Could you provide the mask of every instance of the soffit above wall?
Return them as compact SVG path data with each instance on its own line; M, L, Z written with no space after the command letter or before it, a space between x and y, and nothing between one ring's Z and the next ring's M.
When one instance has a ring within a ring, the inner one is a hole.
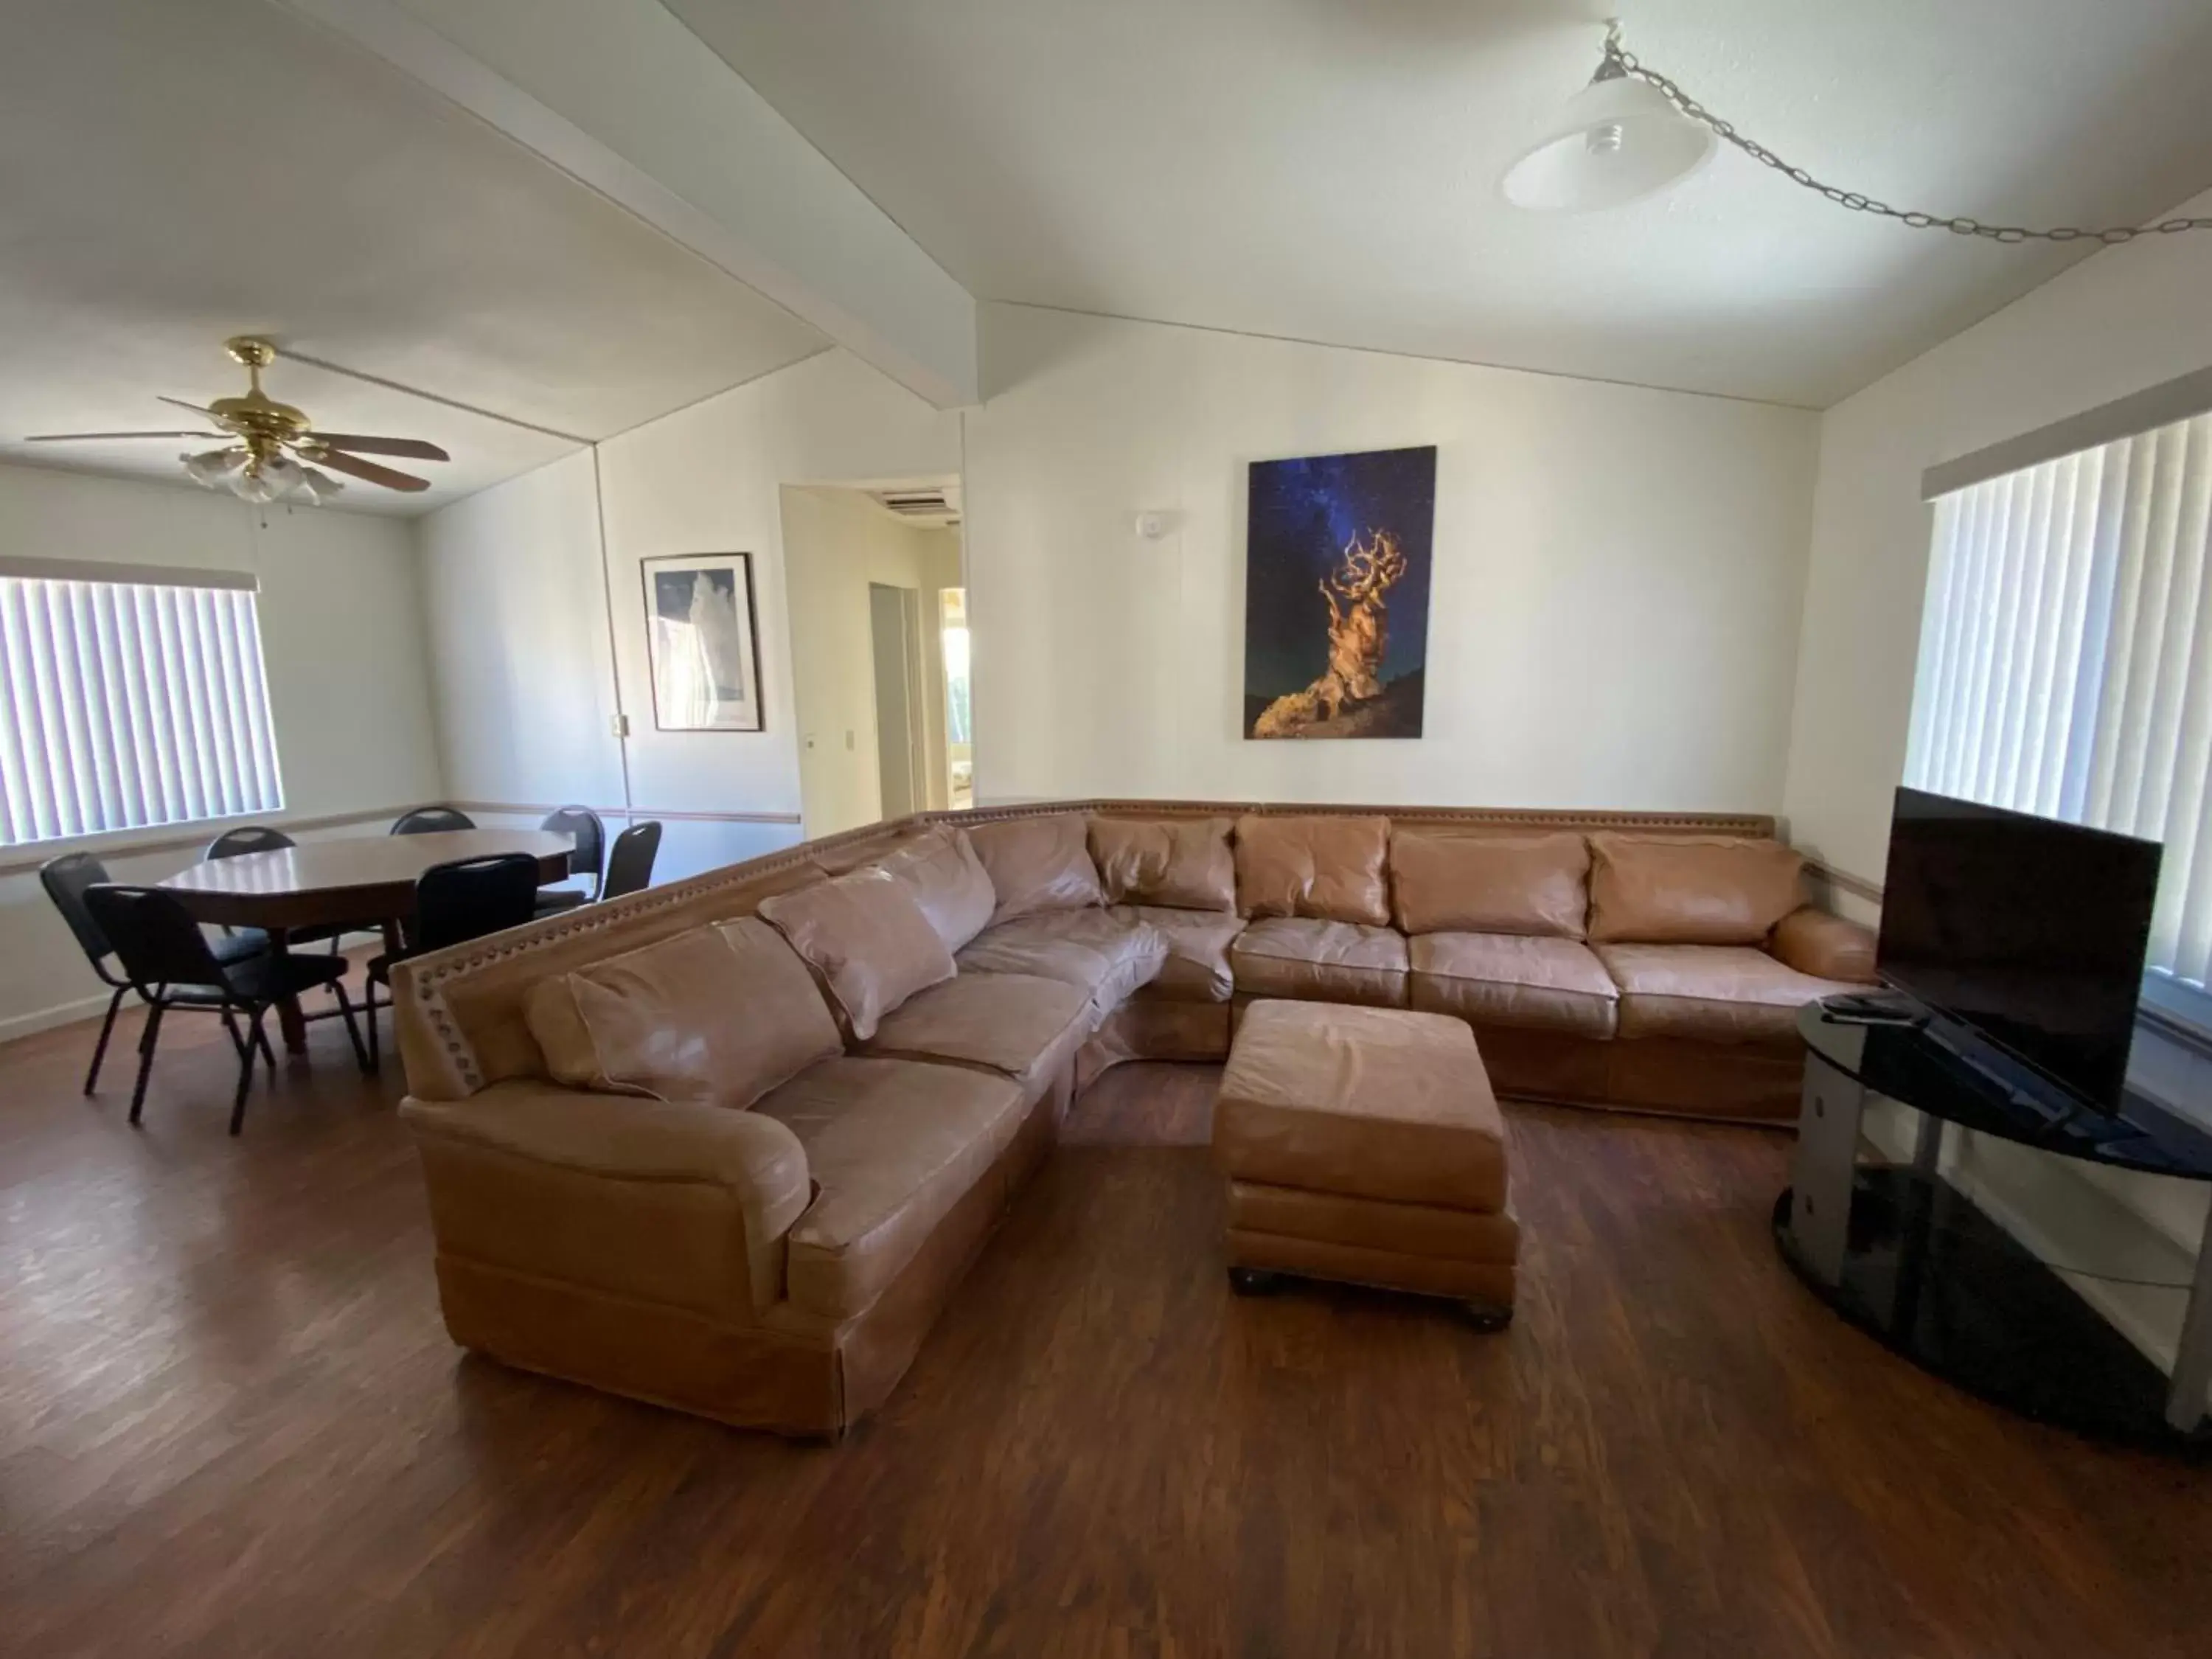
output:
M2197 0L1864 0L1852 6L1775 6L1771 0L1651 0L1624 8L1574 0L1259 0L1237 6L1072 0L813 0L805 6L673 0L665 3L977 296L1825 407L2033 286L2088 249L2015 248L1900 227L1833 207L1731 150L1672 194L1609 215L1559 219L1517 213L1496 193L1499 170L1592 72L1607 10L1625 10L1628 46L1729 118L1814 173L1905 205L2019 222L2098 223L2150 219L2212 183L2212 128L2201 117L2212 66L2212 10Z
M818 331L386 64L279 6L250 0L35 0L9 9L0 91L0 456L45 465L174 477L179 442L26 447L27 433L188 426L155 393L198 401L243 388L221 348L226 335L257 331L307 354L586 439L607 435L805 357L828 343ZM546 462L573 445L293 362L278 363L269 388L330 429L428 437L453 453L428 494L406 497L356 484L343 498L348 507L416 513Z

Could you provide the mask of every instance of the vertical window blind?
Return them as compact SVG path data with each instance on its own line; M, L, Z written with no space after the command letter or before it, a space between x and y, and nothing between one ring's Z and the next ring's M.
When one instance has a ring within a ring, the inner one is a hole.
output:
M2152 970L2201 992L2212 978L2212 588L2207 582L2208 533L2212 532L2212 414L2118 440L1938 496L1906 772L1907 783L1939 793L2162 842L2162 875L2150 954Z
M131 568L134 580L120 580L97 567L71 566L82 577L23 573L55 568L26 560L0 561L0 846L282 809L283 801L251 577Z

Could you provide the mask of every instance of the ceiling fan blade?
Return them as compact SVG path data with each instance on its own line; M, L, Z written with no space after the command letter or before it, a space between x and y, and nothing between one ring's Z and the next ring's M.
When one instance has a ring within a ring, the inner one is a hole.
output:
M406 492L418 492L430 488L428 481L335 451L325 451L316 457L318 465L383 487Z
M203 416L218 424L222 424L221 417L210 410L179 398L156 394L159 400Z
M440 447L424 441L314 431L305 434L306 441L331 448L364 454L377 454L434 461L448 461L451 456Z
M23 441L30 442L90 441L124 439L198 439L228 441L230 434L215 432L184 431L128 431L32 435Z

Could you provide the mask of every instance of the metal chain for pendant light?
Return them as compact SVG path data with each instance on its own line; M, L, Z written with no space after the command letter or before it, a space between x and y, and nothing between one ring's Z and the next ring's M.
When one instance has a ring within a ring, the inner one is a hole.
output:
M2087 240L2110 245L2124 244L2147 235L2212 228L2212 217L2176 218L2149 225L2097 229L2063 227L2045 229L1989 224L1965 216L1948 216L1899 209L1880 200L1823 183L1801 167L1790 164L1705 108L1668 77L1648 68L1620 46L1618 20L1608 23L1601 79L1615 75L1636 78L1655 88L1684 114L1765 166L1846 209L1886 217L1914 228L1936 228L2011 245L2033 240L2061 244Z

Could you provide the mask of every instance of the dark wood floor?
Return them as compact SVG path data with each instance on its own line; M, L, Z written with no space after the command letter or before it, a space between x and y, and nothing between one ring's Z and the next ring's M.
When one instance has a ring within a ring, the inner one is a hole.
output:
M95 1103L76 1095L84 1028L0 1048L0 1650L12 1656L853 1655L1617 1656L2175 1656L2212 1653L2212 1475L2100 1449L2004 1418L1910 1370L1815 1305L1776 1263L1765 1227L1788 1145L1772 1133L1517 1109L1515 1184L1528 1237L1521 1317L1509 1335L1485 1338L1431 1305L1344 1292L1233 1299L1214 1253L1220 1201L1201 1148L1213 1073L1203 1067L1128 1066L1102 1084L982 1259L885 1413L836 1449L783 1444L507 1371L452 1350L437 1322L421 1192L389 1097L354 1078L334 1027L315 1028L312 1064L256 1097L242 1141L223 1135L230 1055L207 1022L176 1022L141 1132L125 1127L123 1068Z

